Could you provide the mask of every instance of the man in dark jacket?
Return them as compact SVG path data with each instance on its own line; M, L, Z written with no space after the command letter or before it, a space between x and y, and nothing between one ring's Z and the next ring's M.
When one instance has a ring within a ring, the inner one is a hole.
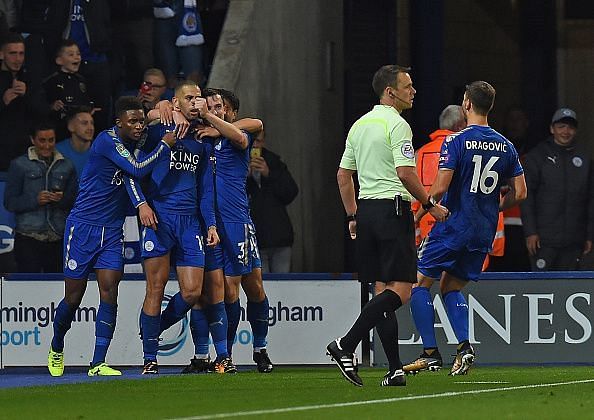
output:
M2 42L0 49L0 58L2 62L0 68L0 118L2 153L0 155L0 171L6 171L11 160L25 152L30 144L27 130L33 120L44 116L47 111L48 105L41 87L37 84L31 83L27 73L23 67L25 56L25 43L20 34L11 33Z
M578 125L576 113L567 107L556 110L552 118L550 129L552 137L538 145L525 156L524 167L528 191L528 199L521 204L522 217L527 246L533 271L566 270L577 270L580 258L591 252L594 235L594 170L589 151L575 140Z
M272 152L264 147L264 131L262 130L255 139L250 162L250 173L247 184L247 189L250 201L250 210L255 227L261 256L263 272L289 272L291 265L291 249L293 242L293 228L286 207L294 200L298 193L298 187L285 164L281 161L280 156Z
M18 272L60 272L62 268L62 241L66 218L74 202L77 188L77 177L74 165L55 150L55 130L48 125L39 125L34 128L31 138L33 146L29 148L26 154L13 160L10 165L4 197L4 204L7 210L15 213L16 219L14 250Z

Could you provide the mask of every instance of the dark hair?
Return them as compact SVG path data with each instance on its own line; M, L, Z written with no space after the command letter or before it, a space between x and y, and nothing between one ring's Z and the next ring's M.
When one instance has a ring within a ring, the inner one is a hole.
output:
M202 97L205 98L217 95L224 97L219 89L211 88L205 88L202 93Z
M224 101L227 100L231 105L233 111L237 112L239 111L240 103L239 98L231 91L224 89L218 89L219 92L221 96Z
M69 109L66 116L66 121L69 122L77 115L81 113L87 113L92 114L92 108L88 106L76 106Z
M123 114L127 111L132 110L143 110L143 106L141 102L137 98L133 96L122 96L116 101L115 106L115 116L119 118Z
M5 37L1 40L0 48L2 48L6 45L9 44L13 44L20 43L25 44L25 40L24 39L20 33L8 32Z
M411 68L398 65L386 65L379 68L374 75L372 83L372 87L376 95L381 98L386 87L390 86L391 87L398 88L396 87L398 73L406 73L410 72Z
M36 136L39 131L52 130L53 130L55 134L55 127L54 123L49 120L38 120L33 123L30 130L30 134L32 138Z
M199 85L195 81L189 80L181 80L176 86L174 92L174 96L175 94L176 98L182 88L188 86L196 87L199 89L200 89Z
M74 46L78 46L78 45L74 40L70 39L66 39L61 41L56 51L55 56L56 58L59 57L62 53L64 49Z
M484 81L476 81L466 86L465 94L473 106L475 112L480 115L486 116L490 111L493 108L496 92L492 85Z

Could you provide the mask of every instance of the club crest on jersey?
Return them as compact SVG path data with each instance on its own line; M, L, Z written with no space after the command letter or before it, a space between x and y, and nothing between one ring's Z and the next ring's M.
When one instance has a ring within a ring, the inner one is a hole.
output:
M75 270L76 269L78 265L76 261L73 259L69 259L67 264L69 269L71 270Z
M583 165L583 161L580 157L576 156L577 157L573 157L572 162L574 166L579 168L580 167Z
M122 157L127 158L130 156L130 152L126 149L124 145L120 143L116 144L116 150Z
M401 150L401 152L403 156L410 159L414 158L414 150L413 146L411 142L406 142L402 145Z
M153 241L147 240L144 245L144 249L148 252L150 252L154 249L154 245Z

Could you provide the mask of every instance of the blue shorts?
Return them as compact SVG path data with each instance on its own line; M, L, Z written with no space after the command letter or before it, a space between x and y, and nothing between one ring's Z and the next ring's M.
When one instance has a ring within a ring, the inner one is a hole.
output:
M141 254L143 259L165 255L171 251L171 263L176 266L204 267L205 258L204 255L204 241L201 231L200 223L197 215L183 215L162 213L158 215L158 221L157 230L146 228L143 229L142 240L142 249Z
M63 253L64 257L64 276L73 279L86 279L92 269L107 269L119 271L123 271L124 262L123 251L123 227L116 228L91 225L80 221L73 221L68 218L66 222Z
M418 271L429 278L440 279L442 272L446 272L460 279L468 281L477 281L481 273L482 268L487 252L479 251L470 251L464 248L460 250L453 250L444 246L442 242L438 240L432 240L430 234L421 244L418 251Z
M238 276L251 273L256 268L261 268L261 260L256 237L254 225L251 223L223 223L219 224L218 229L219 236L221 240L221 244L213 249L207 249L207 260L206 271L211 271L218 268L222 268L226 276Z

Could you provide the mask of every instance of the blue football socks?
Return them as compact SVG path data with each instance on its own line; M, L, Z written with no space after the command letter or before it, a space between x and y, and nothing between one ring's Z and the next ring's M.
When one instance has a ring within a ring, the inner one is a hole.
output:
M159 333L159 329L161 321L160 315L151 316L142 311L140 317L142 335L144 359L146 361L156 361L157 359Z
M235 339L240 319L241 313L240 301L238 300L232 303L225 303L225 309L227 313L228 322L227 341L227 350L230 357L232 354L232 349Z
M166 308L162 311L161 316L161 320L160 331L161 333L166 330L179 321L184 318L191 307L183 298L180 292L178 292L170 299L168 304Z
M77 307L72 307L66 303L63 298L56 309L53 325L53 336L51 346L54 351L62 352L64 347L64 338L66 334L71 327L72 322L77 309Z
M113 305L106 302L101 301L98 308L95 326L95 334L96 338L93 358L91 364L95 366L100 363L105 362L106 354L115 330L117 315L117 305Z
M190 317L190 327L195 349L195 355L204 358L209 355L209 326L205 312L201 309L192 309Z
M433 303L431 296L430 289L423 287L417 287L412 289L410 305L412 316L417 330L422 338L423 346L426 349L437 348L434 325L435 323L435 315Z
M225 305L222 301L216 304L208 305L205 309L209 327L210 333L212 337L216 353L217 353L217 360L229 357L227 346L227 339L228 323L227 314L225 310Z
M459 343L469 340L469 312L468 305L461 291L454 290L443 295L443 298L449 320L453 328Z
M258 350L266 347L267 343L266 339L268 332L269 302L266 296L262 302L252 302L248 301L247 306L247 318L251 326L253 337L253 346L255 350Z

